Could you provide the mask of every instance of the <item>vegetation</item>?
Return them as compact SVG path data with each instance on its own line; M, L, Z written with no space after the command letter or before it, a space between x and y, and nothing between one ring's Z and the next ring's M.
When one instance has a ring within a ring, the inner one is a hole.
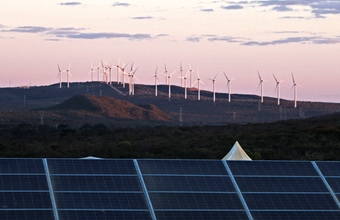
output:
M94 156L104 158L164 158L201 159L220 159L227 154L237 140L253 160L340 160L340 115L334 115L328 117L299 120L280 121L275 123L266 123L239 125L233 124L222 126L171 127L147 127L135 129L129 128L114 130L102 124L93 125L85 124L79 130L72 129L65 125L60 125L56 128L40 125L20 124L15 126L3 124L0 128L0 157L7 157L53 158L64 157L76 158L88 156Z

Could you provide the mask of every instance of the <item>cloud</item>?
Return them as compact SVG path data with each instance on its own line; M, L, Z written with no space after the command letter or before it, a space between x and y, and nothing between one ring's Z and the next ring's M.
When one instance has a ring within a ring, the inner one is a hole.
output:
M213 12L215 10L211 9L200 9L200 11L207 12Z
M62 41L59 39L45 39L45 41Z
M293 11L293 9L287 7L282 5L278 6L276 6L271 9L279 12Z
M4 28L5 26L0 24L0 28Z
M243 9L243 6L239 5L231 5L227 6L221 6L222 9L229 10L234 10Z
M283 19L306 19L306 17L298 16L286 16L282 17L279 18Z
M151 16L145 16L143 17L134 17L131 19L138 19L142 20L147 19L153 19L153 17Z
M195 42L200 42L200 38L198 37L188 37L187 36L186 41Z
M125 3L115 2L112 6L114 7L119 6L128 7L131 5L129 3Z
M66 2L64 3L59 3L59 5L69 6L80 5L82 4L79 2Z
M23 26L19 27L9 30L9 32L15 32L32 33L38 33L45 32L50 30L52 29L44 27L38 26Z
M217 41L224 41L232 43L237 42L244 42L245 38L235 37L211 37L213 38L208 38L208 40L212 42Z
M335 44L340 43L340 38L334 38L314 37L288 37L290 38L286 38L278 40L261 42L254 41L250 41L242 43L241 45L250 46L260 46L275 45L293 43L298 43L305 44L309 43L314 44Z
M80 33L78 34L74 34L66 35L65 37L69 38L78 39L103 39L122 38L127 38L131 40L138 40L151 39L151 36L148 34L134 34L134 35L123 33Z

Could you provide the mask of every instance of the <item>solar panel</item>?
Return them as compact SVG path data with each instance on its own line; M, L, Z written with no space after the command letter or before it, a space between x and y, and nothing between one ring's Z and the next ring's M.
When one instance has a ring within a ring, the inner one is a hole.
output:
M327 188L319 177L275 177L269 176L263 177L257 177L249 176L247 177L244 176L240 177L234 177L239 187L242 192L287 192L285 193L292 192L322 192L327 193L329 192Z
M260 176L258 175L285 176L319 176L317 172L313 166L311 162L306 162L280 161L227 161L228 165L230 168L234 176L241 175L253 175Z
M224 163L220 160L181 160L113 159L91 160L69 159L0 159L0 219L53 219L58 216L60 220L127 219L250 219L340 219L340 162L264 161L228 161Z
M152 191L189 191L194 192L202 191L209 192L207 191L214 192L236 192L234 187L229 177L230 176L155 176L143 176L146 185L149 192Z
M324 176L340 176L340 162L326 161L323 162L319 161L321 162L316 162L317 165Z
M139 166L143 175L146 174L174 174L179 175L183 174L188 175L228 175L222 162L214 160L138 160Z
M157 220L195 220L199 219L224 220L229 219L236 220L240 220L249 219L244 211L156 211Z

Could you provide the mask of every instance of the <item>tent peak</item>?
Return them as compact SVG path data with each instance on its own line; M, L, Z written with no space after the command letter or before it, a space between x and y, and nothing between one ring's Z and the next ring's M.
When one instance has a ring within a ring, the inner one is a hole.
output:
M252 160L246 153L242 148L238 142L237 140L232 148L224 158L221 159L223 160Z

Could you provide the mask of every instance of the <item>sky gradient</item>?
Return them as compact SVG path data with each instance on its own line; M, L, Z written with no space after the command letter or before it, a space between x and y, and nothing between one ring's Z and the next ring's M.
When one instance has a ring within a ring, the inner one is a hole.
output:
M70 2L50 0L16 1L2 0L0 10L0 77L0 87L27 85L46 85L58 83L58 74L57 63L64 70L71 61L72 82L80 82L91 81L89 73L92 62L95 67L102 60L107 60L109 65L115 65L120 58L122 63L133 62L138 68L136 75L139 80L135 83L154 84L153 76L157 65L159 73L163 71L165 63L169 72L178 71L172 78L172 84L181 85L178 76L180 61L186 73L189 62L196 73L199 68L200 77L204 83L200 89L212 90L212 82L205 77L213 78L218 72L216 87L218 92L226 92L226 81L223 75L223 71L231 78L236 78L232 83L232 93L260 95L259 85L258 70L264 80L264 95L274 97L275 81L272 73L281 81L281 98L293 100L292 75L293 71L296 82L302 86L298 88L298 100L333 102L340 102L339 88L340 76L340 1L313 0L309 1L280 0L258 1L204 1L189 0L183 1L146 1L128 0L124 1L92 0ZM160 83L165 83L164 75L159 75Z

